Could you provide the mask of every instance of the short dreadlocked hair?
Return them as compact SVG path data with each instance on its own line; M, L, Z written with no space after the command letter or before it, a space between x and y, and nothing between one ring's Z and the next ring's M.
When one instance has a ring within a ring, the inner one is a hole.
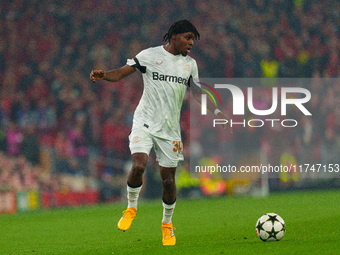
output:
M171 38L173 34L177 34L189 32L193 32L194 34L194 39L196 39L196 40L200 38L200 34L199 33L195 27L190 21L186 20L182 20L175 22L170 28L163 38L163 41L168 42L170 42Z

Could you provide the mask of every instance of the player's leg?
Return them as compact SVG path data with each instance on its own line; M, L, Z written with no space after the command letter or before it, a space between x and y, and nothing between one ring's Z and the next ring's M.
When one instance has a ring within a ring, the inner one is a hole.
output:
M175 141L153 137L155 153L160 167L160 173L163 189L162 195L163 205L162 231L163 239L162 238L163 245L175 245L176 239L173 231L174 229L172 221L172 217L176 203L176 192L175 175L177 166L179 161L183 161L183 156L182 151L183 147L181 141Z
M175 208L176 200L176 190L175 177L176 167L164 167L160 166L160 172L162 183L163 189L162 193L163 205L162 231L163 237L163 245L175 245L176 239L174 233L174 228L172 222L172 216Z
M163 188L162 190L162 194L163 202L167 204L173 204L176 200L176 186L175 179L176 167L164 167L160 166L160 174Z
M148 159L148 155L145 153L136 153L132 154L132 164L133 164L130 172L129 173L127 182L129 183L131 187L138 187L142 185L143 177L143 176Z
M133 129L129 137L130 141L129 147L131 151L132 157L132 168L128 175L127 186L127 190L128 208L123 212L123 216L118 223L118 228L124 231L129 229L133 220L137 213L137 204L142 185L143 180L143 176L148 159L148 156L153 145L152 140L148 133L141 129Z
M127 190L128 208L122 213L124 213L122 217L118 223L118 229L125 231L129 229L137 213L137 204L140 192L142 187L143 173L144 173L148 158L148 155L144 153L133 153L132 156L132 164L133 162L132 168L128 176L127 186Z
M132 163L133 163L131 171L129 173L127 183L127 192L128 204L128 208L133 208L137 209L137 203L143 180L143 176L147 162L148 158L148 155L144 153L135 153L133 154L132 155Z
M168 224L172 223L172 217L174 210L176 202L176 188L175 177L176 167L170 167L172 168L164 167L160 166L160 174L162 182L163 189L162 189L163 211L163 215L162 222Z

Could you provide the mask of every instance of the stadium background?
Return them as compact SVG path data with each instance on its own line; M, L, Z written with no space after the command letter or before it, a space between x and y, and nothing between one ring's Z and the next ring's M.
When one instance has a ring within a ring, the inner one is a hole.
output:
M201 77L265 77L270 78L327 77L338 78L340 73L339 57L340 49L340 4L337 0L325 1L284 1L280 0L200 1L112 1L18 1L1 1L0 14L0 180L0 212L8 212L91 203L125 200L126 172L131 165L127 137L130 131L133 112L142 93L142 80L139 74L135 74L115 84L102 82L93 85L88 78L92 69L112 69L124 65L126 60L145 48L162 44L161 39L171 24L176 20L187 18L198 28L201 37L191 54L197 60ZM339 163L340 147L340 106L340 86L320 86L311 86L312 98L309 106L313 114L312 120L302 120L295 136L290 139L291 155L298 162ZM238 193L248 193L251 182L229 184L207 188L202 186L201 180L188 179L187 161L178 170L179 196L194 196L232 194L236 192L227 188L239 184ZM235 134L235 138L228 138L231 145L238 136L244 140L241 146L234 146L234 155L244 155L245 162L254 151L270 149L269 161L279 164L283 151L282 144L271 144L258 133L246 130ZM301 180L297 178L284 181L276 178L270 186L271 190L339 188L338 179L324 180ZM153 155L148 164L143 194L144 198L160 197L160 182ZM189 141L189 105L186 99L182 112L182 124L184 147Z

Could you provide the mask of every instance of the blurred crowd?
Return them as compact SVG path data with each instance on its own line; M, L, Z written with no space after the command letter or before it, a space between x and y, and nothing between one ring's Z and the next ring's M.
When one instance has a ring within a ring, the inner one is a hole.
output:
M122 66L144 48L161 45L163 36L174 21L188 18L197 28L201 36L191 54L198 61L200 77L238 77L259 78L292 77L317 77L338 78L340 74L340 2L336 0L223 0L202 1L186 0L100 1L6 0L1 2L0 13L0 148L1 152L0 187L9 186L18 190L38 187L58 188L58 185L44 185L38 173L45 172L41 168L41 150L52 150L51 177L62 173L95 177L102 181L107 180L107 175L115 177L125 173L126 163L130 158L127 138L131 128L133 114L143 90L141 75L136 73L117 83L98 82L94 84L88 78L92 69L108 70ZM304 120L296 135L302 143L309 143L311 147L339 148L340 110L340 85L311 86L313 98L310 104L318 115L312 120L317 123L311 124L309 119ZM186 100L182 113L183 140L188 144L189 105ZM321 160L322 151L313 151L311 158L318 154ZM259 144L266 144L264 140L258 139ZM310 126L317 127L312 132Z

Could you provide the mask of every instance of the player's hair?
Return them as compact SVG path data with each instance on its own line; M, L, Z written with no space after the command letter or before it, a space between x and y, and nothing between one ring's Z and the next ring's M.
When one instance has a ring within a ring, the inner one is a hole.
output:
M164 41L169 43L173 34L177 34L189 32L193 32L194 34L194 39L196 39L196 40L200 38L200 34L199 33L195 27L190 21L186 20L182 20L175 22L169 29L167 33L164 35L163 40Z

